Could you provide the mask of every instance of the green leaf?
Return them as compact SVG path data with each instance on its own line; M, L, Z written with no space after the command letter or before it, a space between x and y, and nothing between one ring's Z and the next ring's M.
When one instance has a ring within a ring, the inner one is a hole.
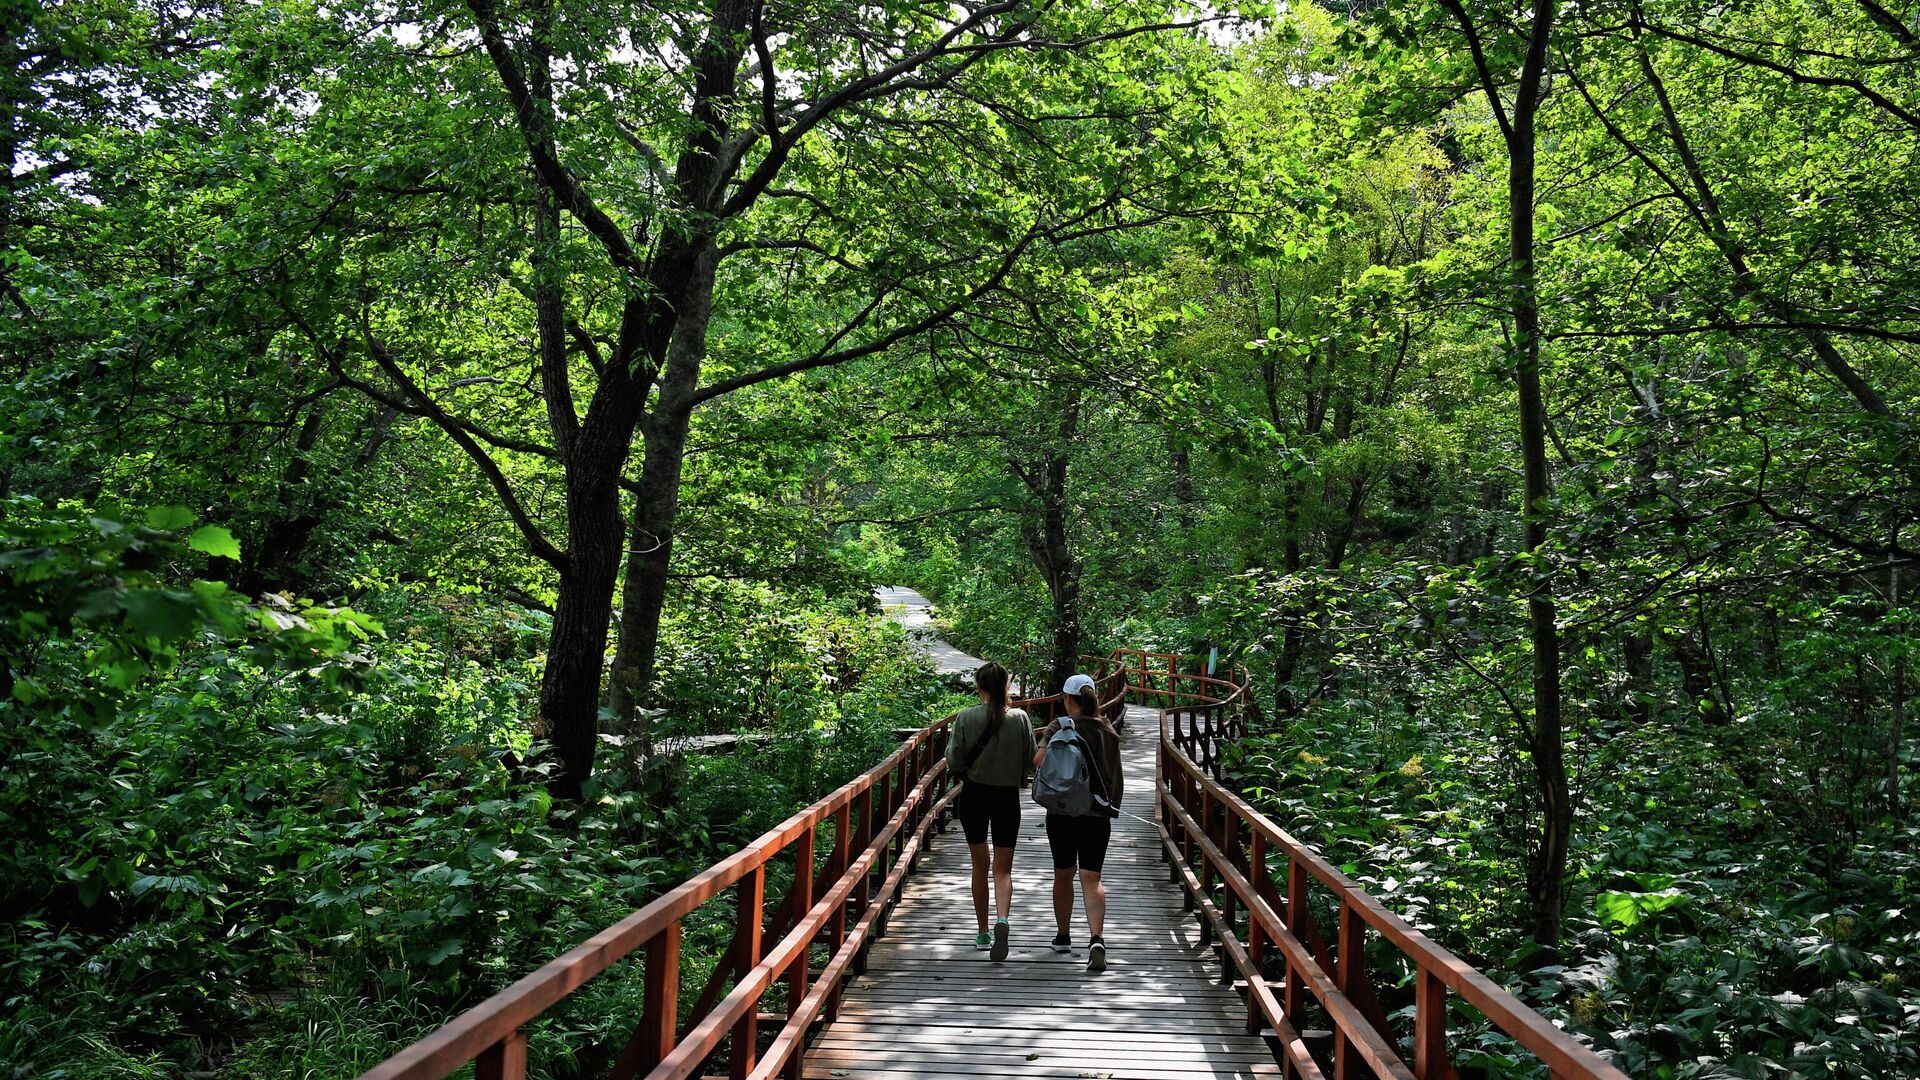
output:
M1595 911L1602 922L1617 931L1629 930L1649 916L1656 915L1674 907L1685 901L1685 895L1677 889L1669 888L1657 892L1643 893L1611 892L1599 894L1595 899Z
M206 525L194 531L188 538L188 547L215 557L223 557L238 561L241 557L240 547L231 532L225 527L214 525Z
M1602 922L1617 931L1629 929L1641 920L1641 912L1634 900L1634 894L1618 892L1600 893L1595 899L1595 912Z
M463 952L464 942L457 938L450 938L444 940L428 953L426 959L428 964L436 966Z
M183 507L173 506L151 508L147 514L148 524L154 529L166 531L175 531L186 528L196 520L197 515Z
M123 602L128 627L138 636L164 643L176 642L194 633L201 624L200 605L192 593L179 590L163 589L146 589L127 592Z

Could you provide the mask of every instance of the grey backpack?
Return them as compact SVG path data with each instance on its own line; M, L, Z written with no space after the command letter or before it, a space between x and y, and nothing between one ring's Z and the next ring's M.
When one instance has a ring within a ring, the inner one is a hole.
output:
M1081 739L1070 717L1061 717L1059 729L1049 738L1044 758L1036 771L1032 787L1033 800L1051 813L1075 817L1086 816L1094 811L1095 800L1091 778L1092 770L1085 743Z

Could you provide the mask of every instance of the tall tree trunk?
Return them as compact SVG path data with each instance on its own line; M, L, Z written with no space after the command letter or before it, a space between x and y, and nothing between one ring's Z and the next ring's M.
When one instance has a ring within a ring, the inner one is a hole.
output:
M1675 633L1671 640L1671 648L1682 675L1682 689L1702 723L1710 727L1725 727L1731 720L1719 696L1712 671L1712 661L1702 639L1690 631Z
M1051 686L1058 686L1079 669L1079 654L1081 650L1081 622L1079 618L1079 589L1081 585L1081 568L1068 543L1068 514L1066 508L1066 469L1062 469L1061 501L1047 508L1044 514L1043 528L1046 539L1046 586L1054 599L1054 654Z
M1550 574L1535 563L1536 580L1528 595L1528 618L1533 664L1533 713L1529 743L1543 819L1529 871L1529 894L1533 910L1532 939L1542 946L1558 945L1573 809L1565 767L1559 637ZM1518 350L1516 367L1524 477L1523 544L1529 552L1539 552L1547 542L1547 508L1552 495L1546 435L1546 416L1540 379L1541 351L1539 308L1534 261L1535 150L1532 102L1517 102L1509 180L1513 308ZM1537 10L1534 34L1544 37L1554 11L1550 3Z
M1030 468L1014 462L1014 471L1028 488L1038 506L1038 520L1029 519L1023 530L1023 539L1051 594L1052 644L1048 678L1050 686L1056 687L1079 666L1082 633L1079 605L1082 568L1071 546L1069 472L1073 444L1078 430L1080 403L1077 392L1069 392L1054 412L1056 423L1052 442L1045 448L1038 466Z
M1891 720L1887 766L1887 795L1889 810L1896 817L1900 814L1903 799L1900 755L1903 749L1906 702L1906 660L1903 652L1896 652L1891 665ZM1889 571L1889 613L1898 616L1902 611L1902 567L1896 563Z
M1573 809L1565 767L1560 652L1551 575L1537 562L1532 565L1536 579L1528 595L1528 617L1533 666L1533 716L1529 742L1542 818L1528 877L1532 916L1532 937L1536 944L1551 947L1559 943ZM1523 95L1516 103L1510 141L1510 251L1513 278L1511 292L1517 342L1516 370L1524 483L1523 544L1528 552L1539 553L1547 542L1548 506L1552 495L1540 370L1542 357L1539 305L1534 257L1535 141L1534 122L1539 82L1529 91L1523 78ZM1533 35L1541 44L1539 65L1545 67L1544 43L1554 14L1552 3L1537 8Z
M597 739L602 677L624 532L620 515L619 478L632 428L629 423L624 431L607 429L618 425L586 425L568 458L566 501L569 547L560 575L540 695L541 718L535 732L553 745L561 766L550 782L556 796L577 800L591 771Z
M1510 114L1503 103L1503 77L1495 77L1478 31L1461 0L1441 0L1459 23L1469 46L1482 89L1499 120L1509 158L1509 298L1515 333L1514 352L1523 476L1523 545L1529 553L1539 553L1546 544L1551 492L1546 417L1540 375L1542 352L1539 299L1535 265L1536 119L1544 92L1556 6L1554 0L1544 0L1535 7ZM1533 707L1527 734L1541 819L1539 832L1529 858L1528 883L1532 941L1550 949L1559 943L1573 809L1565 767L1560 652L1551 575L1537 559L1529 564L1534 579L1526 600L1533 667Z
M568 544L560 571L535 735L549 743L559 760L548 781L556 796L576 801L591 770L597 743L600 691L620 548L619 481L637 411L629 401L614 409L605 406L633 396L618 372L602 386L584 424L578 419L573 402L565 333L565 277L555 250L562 241L560 198L545 174L534 169L535 233L532 252L537 358L549 425L565 476ZM529 87L542 118L541 131L550 131L553 105L551 70L552 3L548 0L533 3ZM545 140L549 154L557 151L549 135Z
M681 304L674 337L667 356L658 407L642 426L644 457L632 514L615 670L608 697L615 724L634 739L642 759L652 754L652 723L641 717L640 707L647 702L655 672L660 626L667 593L685 450L690 426L690 397L697 386L706 349L718 252L711 240L703 239Z
M242 591L255 595L283 588L296 593L307 593L305 577L290 574L291 567L302 555L315 530L325 520L320 498L310 497L302 490L311 469L310 454L317 445L325 425L326 409L324 399L311 405L293 443L291 458L282 471L274 501L278 504L237 583Z
M1079 666L1081 631L1079 606L1081 567L1070 545L1068 491L1069 444L1076 426L1077 408L1070 406L1058 430L1061 443L1050 449L1046 465L1041 520L1041 563L1052 598L1053 641L1050 680L1050 687L1060 686Z

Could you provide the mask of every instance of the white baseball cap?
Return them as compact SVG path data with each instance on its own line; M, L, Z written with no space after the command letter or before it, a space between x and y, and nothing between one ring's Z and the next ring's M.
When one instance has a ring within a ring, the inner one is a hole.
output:
M1077 695L1080 691L1095 688L1095 681L1085 674L1073 674L1065 682L1062 689L1064 695Z

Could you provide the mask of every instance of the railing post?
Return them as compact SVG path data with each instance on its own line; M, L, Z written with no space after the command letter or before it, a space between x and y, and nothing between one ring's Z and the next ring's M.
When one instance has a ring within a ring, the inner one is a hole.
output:
M762 957L764 916L765 868L759 865L739 882L736 906L736 940L741 953L741 972L750 971L759 964ZM730 1075L734 1080L744 1080L758 1059L758 1003L754 1007L746 1009L733 1028L729 1057Z
M1257 829L1251 829L1248 875L1255 897L1264 896L1267 880L1265 836ZM1247 952L1250 966L1257 977L1265 979L1266 936L1254 909L1248 908ZM1248 1031L1257 1032L1263 1027L1262 1018L1257 999L1250 988L1247 1001L1248 1011Z
M1341 993L1351 999L1363 979L1365 925L1354 905L1342 896L1340 907L1334 980ZM1335 1024L1335 1080L1361 1075L1363 1064L1352 1040L1341 1025Z
M1446 1072L1445 1064L1448 1060L1446 1047L1447 1011L1446 988L1439 978L1430 971L1421 968L1416 975L1416 1008L1414 1042L1414 1074L1417 1080L1440 1080Z
M919 762L911 777L904 778L903 789L903 803L932 767L932 759L930 753ZM906 838L914 833L925 814L929 802L925 800L915 803L902 830L902 851L905 847ZM909 862L909 873L918 872L922 848L916 850ZM930 750L932 740L929 740L925 749Z
M1289 933L1304 946L1305 938L1303 931L1307 917L1308 873L1302 861L1296 856L1290 854L1286 923ZM1286 966L1282 1008L1291 1016L1300 1015L1305 980L1289 959Z
M880 822L891 819L893 809L892 804L893 770L889 769L876 781L879 790L877 799L871 799L869 805L868 836L877 835L881 828ZM871 865L869 877L883 882L891 869L889 862L890 845L879 852Z
M1186 848L1189 865L1194 865L1198 871L1197 878L1201 897L1190 897L1187 910L1194 910L1202 897L1211 900L1213 885L1212 864L1197 840L1190 840ZM1197 817L1202 839L1211 840L1211 819L1213 802L1210 793L1203 787L1200 792L1198 814L1190 806L1188 812ZM1201 932L1200 939L1203 945L1211 943L1213 939L1212 921L1202 918L1200 925Z
M1220 835L1216 843L1222 852L1226 865L1222 867L1222 881L1226 881L1227 874L1234 868L1244 869L1240 855L1239 839L1240 821L1230 804L1220 803L1218 809L1221 821L1219 831ZM1228 930L1237 934L1238 928L1236 907L1237 895L1230 885L1222 890L1220 905L1223 921Z
M857 852L852 846L853 838L850 834L851 822L851 807L849 803L840 805L834 815L835 848L829 864L828 887L833 888L840 884ZM847 906L844 902L836 907L832 922L832 940L836 953L846 939ZM838 1003L838 993L829 1004L830 1016Z
M475 1060L475 1080L524 1080L527 1073L527 1036L524 1031L516 1030L482 1052Z
M796 923L804 921L813 905L813 871L815 830L810 827L800 835L795 845L796 855L795 899L794 906ZM803 941L797 955L788 970L788 996L787 1013L789 1017L795 1016L807 994L810 968L812 940ZM791 1080L800 1080L804 1061L804 1035L800 1050L790 1057L786 1073Z
M638 1072L643 1075L658 1064L675 1046L678 1015L679 968L682 927L677 919L645 944L643 987L643 1014L639 1029Z

